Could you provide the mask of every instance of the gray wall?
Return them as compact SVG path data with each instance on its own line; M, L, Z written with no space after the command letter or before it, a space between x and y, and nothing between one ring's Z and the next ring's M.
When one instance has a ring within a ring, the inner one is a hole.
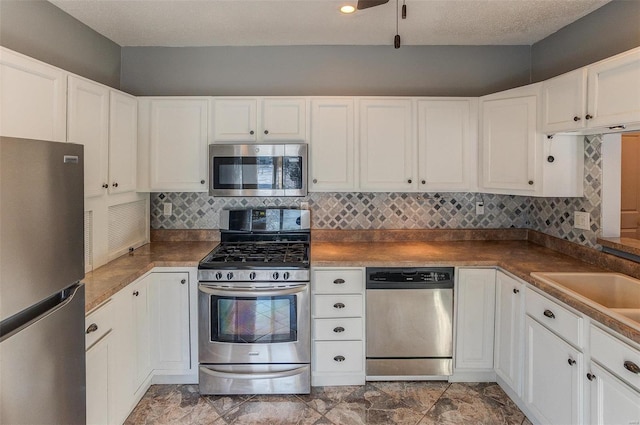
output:
M532 73L532 82L540 81L606 58L630 49L640 46L640 0L615 0L533 45L531 51Z
M42 0L0 0L0 45L71 72L116 88L120 87L120 69L121 57L120 46L99 34L50 3Z
M397 50L391 46L279 46L275 47L196 47L192 48L122 47L122 89L136 95L320 95L477 96L529 83L530 73L530 46L404 46Z

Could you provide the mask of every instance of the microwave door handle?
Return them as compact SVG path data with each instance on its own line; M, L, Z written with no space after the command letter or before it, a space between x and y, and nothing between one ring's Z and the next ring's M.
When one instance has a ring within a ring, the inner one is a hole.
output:
M287 288L277 289L260 289L256 288L246 289L223 289L215 288L204 285L199 285L199 290L205 294L221 296L242 297L253 296L251 297L268 296L275 296L296 294L306 290L307 284L298 285Z

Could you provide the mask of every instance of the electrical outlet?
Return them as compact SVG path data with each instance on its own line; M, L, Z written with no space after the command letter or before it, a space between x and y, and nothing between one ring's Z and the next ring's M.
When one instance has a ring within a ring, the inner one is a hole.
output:
M587 212L579 211L575 211L574 214L574 228L586 230L590 230L590 214Z
M484 203L480 201L477 201L476 204L476 215L483 215L484 213Z
M170 203L163 203L163 215L166 216L171 216L172 214L172 204Z
M303 210L308 210L309 208L309 203L307 202L301 202L300 205L300 209Z

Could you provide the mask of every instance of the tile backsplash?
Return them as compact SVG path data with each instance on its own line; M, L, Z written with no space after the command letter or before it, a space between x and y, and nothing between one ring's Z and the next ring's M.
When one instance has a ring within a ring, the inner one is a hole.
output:
M580 198L539 198L520 196L477 193L312 193L303 198L286 198L254 197L248 198L212 197L205 193L177 192L151 193L151 228L156 229L219 229L219 212L223 209L258 207L300 207L301 202L308 202L312 215L312 229L432 229L455 228L530 228L558 237L590 246L596 246L596 237L600 228L601 179L600 136L585 137L585 196ZM573 213L576 209L591 213L591 230L573 229ZM163 216L163 205L169 201L174 209L171 216ZM484 201L484 215L476 215L475 209L476 201Z

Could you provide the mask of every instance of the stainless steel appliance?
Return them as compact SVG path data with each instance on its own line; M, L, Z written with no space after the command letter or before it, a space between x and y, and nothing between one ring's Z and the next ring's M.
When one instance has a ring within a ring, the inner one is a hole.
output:
M220 244L199 263L199 386L201 394L290 394L310 392L310 371L309 212L304 210L284 209L255 209L249 210L222 211L223 227Z
M453 303L454 269L446 266L436 268L366 268L366 369L367 379L373 380L397 377L410 377L414 379L452 375L453 337Z
M305 196L307 192L307 144L210 144L209 149L209 194L213 196Z
M83 199L83 146L74 144L0 137L0 424L82 424L86 423L85 377L84 286L78 281L84 277Z

